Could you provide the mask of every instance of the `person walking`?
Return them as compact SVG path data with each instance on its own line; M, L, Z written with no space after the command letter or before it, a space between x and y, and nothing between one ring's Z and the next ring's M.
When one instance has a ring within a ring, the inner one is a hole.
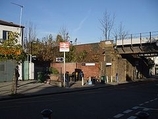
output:
M19 68L20 67L16 66L15 71L15 84L17 88L18 84L18 79L20 75L19 72Z
M70 79L69 77L69 73L70 72L66 71L65 76L66 83L66 87L69 87L69 83Z
M118 73L116 73L116 80L117 84L119 81L118 77Z

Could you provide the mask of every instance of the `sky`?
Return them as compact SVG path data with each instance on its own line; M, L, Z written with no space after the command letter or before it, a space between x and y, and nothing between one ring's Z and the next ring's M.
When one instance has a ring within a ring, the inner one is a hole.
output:
M20 13L21 7L11 3L15 3L23 6L22 13L21 22L23 26L28 27L27 23L31 23L35 27L37 38L41 39L52 33L54 39L59 32L64 28L69 32L70 40L74 42L77 37L77 43L80 44L92 43L99 42L104 39L101 29L101 24L99 20L102 20L105 12L106 12L112 16L115 15L115 19L113 28L118 29L121 22L124 27L124 31L126 31L130 34L140 33L147 32L158 31L158 0L0 0L0 19L18 24L20 24Z

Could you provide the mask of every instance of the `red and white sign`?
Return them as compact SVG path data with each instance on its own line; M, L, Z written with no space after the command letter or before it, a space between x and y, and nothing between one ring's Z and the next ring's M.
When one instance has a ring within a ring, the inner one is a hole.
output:
M60 42L60 52L69 52L69 44L70 46L69 42Z

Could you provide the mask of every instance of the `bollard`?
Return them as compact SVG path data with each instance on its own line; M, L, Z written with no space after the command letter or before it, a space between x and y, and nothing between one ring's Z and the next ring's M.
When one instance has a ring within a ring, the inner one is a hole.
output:
M84 84L84 80L82 76L82 87Z
M88 84L88 85L92 85L91 77L89 77Z
M41 111L41 113L43 117L43 119L52 119L51 114L52 114L52 110L49 109L45 109Z
M148 119L149 118L149 114L146 112L139 112L137 115L138 119Z

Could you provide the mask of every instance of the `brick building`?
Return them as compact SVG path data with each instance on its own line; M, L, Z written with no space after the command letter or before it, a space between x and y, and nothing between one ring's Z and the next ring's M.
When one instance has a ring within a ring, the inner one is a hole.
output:
M131 81L136 80L142 78L144 78L148 76L148 69L146 64L143 59L135 57L132 55L127 55L123 56L118 53L114 46L116 45L112 42L114 41L107 40L109 41L102 41L98 43L84 44L79 45L75 45L76 49L76 53L81 52L84 50L87 52L86 56L83 61L79 62L76 62L66 63L66 72L67 70L70 74L76 70L74 69L81 69L84 73L85 79L88 79L88 77L96 77L101 80L101 76L106 76L106 78L108 82L112 82L116 81L116 73L118 73L119 81ZM51 63L51 65L50 66L55 68L58 69L59 72L63 72L63 67L64 67L63 63Z
M81 69L84 73L85 79L88 79L88 77L96 77L100 80L101 76L106 76L106 78L108 82L112 82L115 81L116 75L117 72L118 74L120 82L121 81L125 81L126 79L126 74L128 73L129 77L132 77L131 74L127 72L127 67L132 69L132 65L128 64L128 61L120 56L114 48L114 44L113 41L102 41L98 43L84 44L75 46L77 52L82 52L80 51L86 50L87 54L85 59L84 62L76 62L66 63L66 72L67 70L70 74L76 70L74 69ZM63 72L63 67L64 67L63 63L51 63L51 67L57 68L59 72Z

